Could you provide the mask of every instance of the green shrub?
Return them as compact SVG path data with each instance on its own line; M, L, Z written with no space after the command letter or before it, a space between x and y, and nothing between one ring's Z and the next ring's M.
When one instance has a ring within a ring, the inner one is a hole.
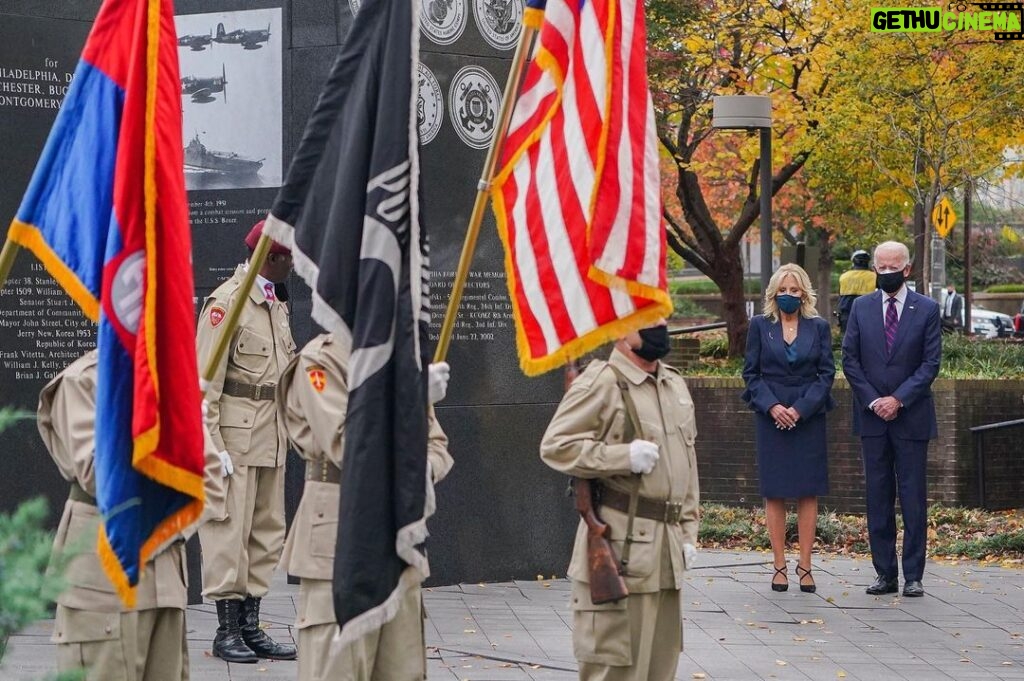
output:
M1007 284L996 284L986 288L986 292L991 293L1024 293L1024 283L1009 283Z
M933 554L940 555L962 556L977 560L988 558L999 555L1024 555L1024 529L1009 533L1004 533L972 539L956 539L952 541L942 542L930 549Z

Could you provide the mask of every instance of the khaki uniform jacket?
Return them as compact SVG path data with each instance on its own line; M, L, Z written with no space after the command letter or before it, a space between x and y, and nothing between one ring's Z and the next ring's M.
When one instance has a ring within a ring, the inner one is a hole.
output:
M685 567L682 550L684 542L696 545L699 514L699 489L694 444L697 435L694 404L681 374L660 362L656 377L649 375L616 349L608 361L593 361L574 382L562 400L541 442L541 457L551 468L580 478L600 478L604 485L628 494L631 490L630 440L644 439L658 444L660 457L652 473L641 476L640 496L683 504L680 524L669 524L646 518L634 518L633 539L626 583L631 593L653 592L663 588L682 588ZM568 574L573 580L589 582L586 524L580 521ZM600 507L597 514L609 526L612 545L620 559L626 534L627 514L608 507ZM628 414L611 364L625 375L643 431L629 439Z
M204 370L215 343L224 327L223 322L232 305L239 303L244 305L239 322L229 346L206 391L208 406L206 422L217 451L228 451L235 465L264 466L284 466L287 450L287 439L273 399L258 400L224 394L225 380L251 385L269 385L268 391L278 382L281 372L294 355L295 345L290 330L287 305L279 300L268 301L255 282L246 295L239 291L246 271L240 264L232 277L215 290L205 303L198 322L197 345L200 371Z
M39 398L38 425L41 436L61 474L68 481L76 481L86 493L95 497L94 454L95 390L98 354L95 349L74 362L45 386ZM113 613L127 611L102 568L95 545L101 516L95 505L69 499L66 503L53 544L55 556L67 548L81 551L68 565L65 572L67 586L57 599L57 603L73 609ZM176 542L152 559L144 568L137 589L136 609L171 608L185 609L187 602L184 543Z
M323 465L325 460L340 468L343 455L345 418L347 407L347 365L350 348L330 334L323 334L310 341L284 371L278 391L277 402L290 439L300 456L315 466ZM340 500L340 485L308 479L285 544L282 561L289 574L306 579L332 580L333 567ZM447 439L431 409L429 418L428 457L434 482L441 480L451 469L453 461L447 450Z

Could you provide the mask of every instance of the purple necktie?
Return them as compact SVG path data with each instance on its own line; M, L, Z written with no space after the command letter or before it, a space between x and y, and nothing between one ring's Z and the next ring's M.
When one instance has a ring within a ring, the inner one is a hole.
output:
M889 297L887 301L888 305L886 312L884 325L887 355L891 352L896 335L899 321L895 303L897 302L895 297Z

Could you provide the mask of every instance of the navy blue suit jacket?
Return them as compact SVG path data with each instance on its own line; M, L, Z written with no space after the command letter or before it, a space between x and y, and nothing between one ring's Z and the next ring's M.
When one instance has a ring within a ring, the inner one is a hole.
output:
M926 440L937 437L937 426L931 385L938 373L941 359L941 325L939 305L930 298L908 290L891 354L886 354L883 315L883 292L877 290L872 294L861 296L854 302L842 346L844 373L852 388L854 407L854 432L862 436L881 436L891 432L896 438ZM868 405L876 399L892 395L903 404L894 421L886 422L869 409Z
M834 404L830 391L836 371L831 348L831 332L829 323L821 317L808 318L800 317L798 323L799 331L795 341L797 362L791 366L787 359L781 322L772 322L761 314L751 318L748 334L743 375L746 385L742 398L754 411L767 415L774 404L794 407L804 421L832 409Z

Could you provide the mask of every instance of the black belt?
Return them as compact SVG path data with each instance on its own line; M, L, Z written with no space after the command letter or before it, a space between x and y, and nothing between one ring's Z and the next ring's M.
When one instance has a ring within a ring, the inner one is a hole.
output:
M96 499L85 491L77 481L72 481L69 494L69 498L74 501L96 506L97 504Z
M640 496L637 505L636 516L670 524L677 524L681 522L683 513L683 502L674 502L666 500L657 500ZM609 507L624 513L629 513L630 501L630 495L602 485L599 489L599 501L600 505Z
M223 394L261 401L267 401L275 399L276 384L271 383L251 384L229 379L224 381L223 390Z
M326 459L322 459L318 461L307 461L306 465L305 480L338 484L340 481L341 469Z

